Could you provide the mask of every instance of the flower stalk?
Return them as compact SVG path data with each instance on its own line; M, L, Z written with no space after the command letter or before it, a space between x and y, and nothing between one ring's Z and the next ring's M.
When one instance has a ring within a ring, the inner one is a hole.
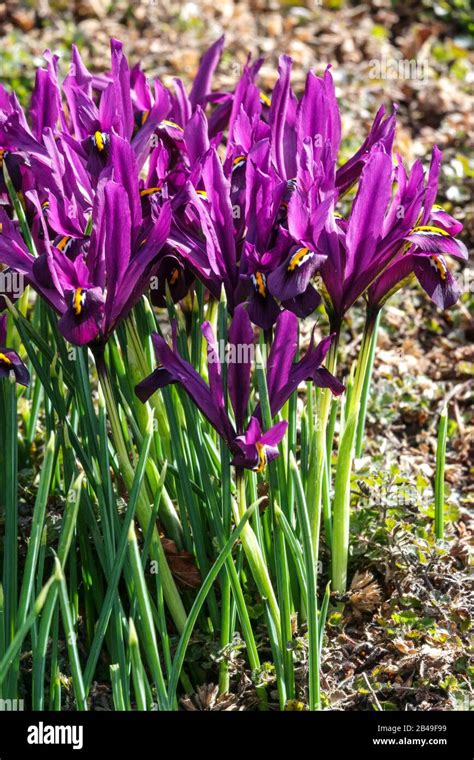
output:
M438 540L444 539L444 519L445 497L445 465L448 417L446 404L441 411L439 422L436 459L435 494L435 535Z
M241 538L247 560L259 592L263 600L268 606L269 613L279 641L281 646L281 635L280 612L269 574L268 569L255 533L247 522L242 531ZM237 497L233 504L235 522L239 522L246 513L245 472L243 468L235 468L236 493Z
M374 326L371 341L367 369L364 376L364 380L361 397L358 423L357 427L356 450L356 457L359 458L362 454L369 394L371 385L378 334L380 322L381 309L378 309L374 321Z
M327 429L333 395L330 388L321 388L316 409L314 445L312 447L309 474L306 497L308 507L311 536L313 550L316 560L318 559L322 500L324 484L324 472L329 470L330 464L328 460L330 455L327 445ZM335 328L335 335L328 352L326 362L326 368L331 374L335 374L336 369L340 327ZM326 540L330 547L332 540L332 524L329 501L325 498L323 502L324 512L324 525Z
M347 570L349 547L351 476L354 458L355 442L361 399L366 375L368 371L372 338L375 329L376 317L373 311L368 311L366 319L352 390L346 401L345 416L345 424L339 445L334 489L332 559L331 571L332 577L332 588L334 592L341 594L345 593L347 581Z

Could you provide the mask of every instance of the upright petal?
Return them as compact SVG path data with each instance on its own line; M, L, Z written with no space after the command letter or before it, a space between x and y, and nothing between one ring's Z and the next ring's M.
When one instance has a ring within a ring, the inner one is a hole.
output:
M423 208L423 215L420 223L423 225L427 224L430 217L432 207L435 202L437 196L439 175L441 169L442 153L436 146L434 146L429 170L426 190Z
M221 423L225 428L227 415L225 404L222 380L221 364L217 342L210 323L206 320L201 327L202 332L207 344L207 352L208 374L210 391L223 422Z
M150 286L151 266L158 258L161 250L169 235L171 220L171 207L168 201L163 206L146 240L133 255L123 277L120 288L120 292L116 293L112 311L108 316L110 321L109 327L113 327L117 322L127 316L130 311Z
M61 97L56 73L57 57L53 57L47 50L45 56L48 64L47 69L38 68L36 72L36 80L31 99L30 116L32 121L34 133L38 141L41 141L42 135L45 128L51 128L54 132L58 127L58 122L61 110Z
M385 212L391 197L392 162L390 157L381 151L373 151L366 163L361 178L359 188L352 209L348 224L346 238L347 257L346 266L346 277L368 270L374 265L375 254L377 246L381 238Z
M238 434L242 431L247 410L250 393L251 351L253 347L254 335L247 309L243 303L236 307L228 335L228 341L231 348L228 366L228 392L235 415L236 425Z
M132 245L136 241L142 217L138 183L138 170L135 158L135 155L130 143L116 135L112 134L110 140L110 163L113 169L113 180L124 188L127 194L127 199L126 204L129 210L131 217L132 239Z
M233 298L233 291L237 284L236 255L232 208L230 200L230 184L224 175L222 164L215 149L211 149L208 154L203 169L202 177L210 204L210 214L219 244L222 257L225 265L227 280L230 286L227 299L231 302Z
M213 75L221 57L225 39L222 35L206 52L201 59L198 71L194 79L194 82L190 94L189 99L194 109L198 104L204 107L206 99L210 92Z
M275 332L267 363L267 384L270 401L273 410L273 400L277 395L280 389L286 385L288 381L294 357L296 353L298 342L298 321L295 315L288 311L282 311L279 316L276 323Z
M130 141L133 133L134 121L130 85L130 72L127 60L124 54L122 43L115 39L111 39L112 76L114 81L117 108L119 109L120 118L121 136Z
M272 158L281 178L286 180L293 176L293 173L288 174L288 169L287 165L293 162L289 159L294 159L296 145L291 146L288 142L289 138L287 126L288 126L287 114L291 96L290 78L291 74L292 60L289 56L281 55L279 62L279 78L273 92L269 115L269 121L272 131ZM291 148L294 149L291 156Z
M206 117L203 110L198 105L195 112L186 125L184 132L184 139L191 164L191 167L203 157L209 149L208 125Z
M354 184L358 180L365 163L369 156L372 148L376 143L380 144L388 155L391 155L395 133L396 121L396 107L393 112L387 119L383 120L385 109L382 105L377 114L367 137L360 149L354 155L351 159L338 169L336 176L336 185L339 191L340 196L346 193Z
M291 366L288 380L284 386L280 386L277 391L270 399L272 416L276 415L300 384L305 381L311 380L322 387L329 387L334 394L338 395L343 392L344 386L326 370L325 372L321 373L321 364L325 357L331 343L334 338L334 334L323 339L316 348L312 338L310 347L303 358Z
M121 297L123 287L128 287L129 283L124 283L124 276L130 260L131 250L131 221L130 210L127 192L123 186L115 182L109 182L104 188L105 202L105 256L107 279L106 313L110 315L114 309L117 296Z

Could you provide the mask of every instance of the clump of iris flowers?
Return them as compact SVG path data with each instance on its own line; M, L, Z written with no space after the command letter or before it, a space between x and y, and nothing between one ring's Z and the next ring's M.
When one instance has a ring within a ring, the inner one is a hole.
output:
M12 478L7 510L5 636L0 647L0 688L8 676L9 694L17 693L18 641L36 621L32 709L44 709L46 649L59 595L68 641L75 703L85 710L100 651L109 663L115 707L177 709L179 682L188 693L196 687L196 672L185 656L195 624L219 642L218 674L220 694L229 693L234 642L242 639L260 707L268 706L267 676L253 628L266 629L280 710L296 699L294 628L303 622L308 649L306 703L311 710L321 707L320 660L330 590L343 599L347 584L353 463L362 450L366 405L379 324L387 299L415 280L439 308L450 308L462 294L451 267L467 259L461 224L436 203L442 155L435 145L428 169L418 160L409 168L392 152L396 126L396 105L388 115L381 107L359 149L345 162L340 162L341 118L330 67L319 76L310 70L301 93L291 87L292 59L281 55L276 84L271 94L259 88L260 59L248 62L230 91L213 90L213 76L223 52L224 40L219 38L203 56L190 89L178 78L170 90L127 61L121 42L111 39L110 71L91 74L74 45L68 74L61 82L59 58L47 51L26 112L15 96L0 85L0 273L21 277L27 290L0 292L0 309L9 308L32 367L31 413L23 423L31 445L42 402L49 438L25 580L19 593L10 568L16 567L16 480ZM68 495L72 485L74 501L67 500L55 572L33 607L34 582L49 486ZM84 580L85 627L92 647L86 662L77 648L67 585L60 583L76 526ZM337 362L344 322L357 303L366 311L356 368L349 381L342 415L336 399L345 391ZM0 375L28 387L30 371L6 341L6 315L0 316ZM17 387L3 384L10 450L16 440ZM324 596L318 592L317 563L322 540L331 559L331 581ZM51 705L61 701L58 672L51 672ZM155 585L144 575L150 558L158 568ZM128 498L125 514L115 508L123 494ZM170 646L171 622L180 644ZM133 616L140 620L139 639Z

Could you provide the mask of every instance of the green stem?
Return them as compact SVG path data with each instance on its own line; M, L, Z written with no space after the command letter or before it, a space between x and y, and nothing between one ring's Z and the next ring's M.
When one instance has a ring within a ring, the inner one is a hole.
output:
M435 533L438 540L444 539L444 513L445 491L445 464L448 416L446 407L445 405L440 415L438 434L436 462L435 491Z
M368 402L370 388L371 384L378 333L380 321L381 309L379 309L375 317L373 332L371 340L367 368L364 376L364 380L361 397L357 430L356 447L356 458L361 457L362 453Z
M309 694L308 705L311 711L320 710L320 640L317 599L317 566L313 549L310 521L305 497L297 464L292 452L290 458L290 464L296 488L296 500L302 536L303 554L306 572L308 625L308 664L309 686L308 690Z
M316 562L318 561L321 507L324 483L324 473L327 468L326 460L327 456L326 434L331 406L332 394L329 388L321 388L317 408L317 416L315 428L315 434L311 445L310 471L308 479L306 498L309 512L309 518L313 550ZM326 364L328 371L334 374L336 369L340 324L330 326L335 335L327 355ZM331 545L332 529L329 501L324 499L324 523L327 544Z
M16 384L11 377L3 380L0 385L3 390L4 406L4 426L5 430L4 443L5 447L4 494L4 510L3 577L5 628L5 645L10 644L15 635L18 598L18 503L17 499L18 489L18 430ZM8 696L13 698L17 697L17 673L19 665L17 661L16 668L11 671L10 681L4 689Z
M149 375L151 370L148 364L146 354L138 333L136 323L132 315L125 320L125 325L127 337L128 360L130 369L132 374L132 383L135 385ZM168 426L166 420L166 414L161 396L155 393L148 402L154 410L161 442L168 456L170 449L170 435ZM146 421L147 416L141 411L147 407L136 399L135 408L139 416Z
M95 350L95 359L100 383L105 400L115 447L123 479L128 490L132 488L134 476L134 471L130 462L123 434L121 423L110 380L104 358L103 351ZM182 631L186 621L186 613L182 601L168 565L158 532L155 527L153 533L150 550L151 556L157 561L162 580L163 594L171 615L178 631ZM151 507L145 494L142 489L137 505L136 512L138 520L143 531L147 531L151 513Z
M351 474L354 456L356 430L362 392L369 360L371 342L375 324L375 316L374 312L368 312L364 329L352 390L346 406L345 415L345 426L339 444L335 483L333 511L332 574L332 588L335 593L344 594L346 589L349 542L350 516L350 498Z
M269 611L278 639L281 645L281 639L280 612L266 564L259 544L256 536L251 526L247 523L243 529L241 536L243 547L256 584L262 599L267 603ZM236 468L236 484L237 496L236 513L235 518L237 522L241 520L246 512L245 477L244 469Z
M231 623L231 587L229 575L226 571L221 574L221 614L220 637L220 649L224 651L231 641L232 634ZM222 500L223 510L223 516L226 523L230 522L231 508L230 460L229 452L226 445L222 440L221 445ZM224 654L219 667L219 692L222 694L228 693L230 684L229 669L229 658ZM229 526L226 525L226 536L229 532Z
M291 595L291 578L289 567L284 535L276 515L275 506L280 504L285 515L290 519L289 492L287 475L285 464L288 456L285 450L285 442L280 445L280 455L275 462L271 462L269 466L270 498L272 524L273 560L275 570L277 595L280 612L280 621L282 640L281 657L275 663L277 669L280 660L283 666L284 683L277 672L278 687L280 704L283 710L288 700L294 699L295 693L295 680L292 643L292 617L293 605ZM266 380L266 376L261 359L261 352L264 347L261 336L257 365L257 377L264 429L269 430L272 425L271 407ZM267 357L269 352L269 336L267 336Z

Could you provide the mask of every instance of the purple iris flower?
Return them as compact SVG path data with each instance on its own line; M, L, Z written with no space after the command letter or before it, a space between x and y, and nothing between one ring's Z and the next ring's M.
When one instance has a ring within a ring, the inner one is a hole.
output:
M306 80L305 91L299 101L291 88L291 75L292 59L284 55L280 57L279 78L272 94L269 115L269 122L272 134L272 160L282 179L289 180L295 177L297 172L297 158L304 142L308 139L322 149L328 143L331 147L331 153L334 160L337 156L341 134L340 116L331 75L328 68L322 78L318 78L313 72L309 72Z
M434 204L437 192L442 153L435 147L433 151L432 159L423 198L423 206L415 224L406 236L404 245L380 276L368 290L368 305L382 305L390 295L401 287L406 280L416 277L421 286L439 308L448 309L457 302L461 293L460 287L450 269L444 254L462 260L467 260L468 252L463 242L454 237L463 229L463 225L446 212L443 208ZM404 167L399 165L400 184L404 184L407 180Z
M305 143L309 142L321 150L329 148L331 159L336 161L340 145L341 135L341 120L333 82L329 66L322 77L317 77L311 70L307 76L304 93L299 101L291 87L291 75L292 59L284 54L280 57L279 78L272 94L268 120L271 128L272 142L272 160L281 178L288 181L295 177L297 172L297 157L301 155ZM347 192L357 181L373 146L377 143L382 146L387 154L391 153L395 133L396 109L384 120L385 110L382 105L376 116L365 141L356 153L336 171L335 186L340 196Z
M0 378L9 377L11 372L13 372L17 383L24 386L28 386L30 382L30 377L29 372L25 365L17 353L12 349L5 347L7 336L7 315L0 315Z
M234 419L229 414L226 408L222 376L221 358L211 326L207 321L201 328L208 346L208 385L194 368L178 354L175 329L173 337L173 348L169 347L164 339L155 332L153 339L156 355L160 366L136 387L137 396L144 402L158 389L173 383L179 383L225 442L234 456L233 461L234 466L262 471L267 463L278 456L278 446L287 428L286 420L279 422L266 432L262 432L260 410L258 405L248 417L248 408L250 399L252 355L254 337L250 319L245 304L236 307L230 328L226 356L228 363L228 391ZM282 311L277 319L274 338L267 362L267 383L272 417L277 414L302 381L311 380L320 387L329 387L333 393L340 394L344 389L341 383L321 366L333 337L325 338L316 348L313 344L300 361L293 363L297 348L297 318L291 312Z
M444 309L456 302L458 295L457 286L445 262L444 253L462 259L467 259L467 251L463 243L455 239L452 233L459 231L459 224L445 213L432 209L436 195L441 153L435 148L426 184L421 162L415 162L409 177L400 161L394 173L398 188L392 197L392 184L394 176L391 158L377 144L366 161L348 221L331 216L319 240L319 248L327 257L321 268L325 300L333 323L336 328L346 312L357 299L368 291L369 302L373 305L379 304L408 278L415 274L429 295Z
M211 89L213 76L221 58L224 46L225 39L222 35L216 42L212 44L202 57L189 96L186 91L181 79L174 79L174 95L171 106L170 119L177 123L184 129L198 108L204 110L209 103L216 106L208 134L211 138L224 129L228 121L232 104L232 95L228 93L212 93Z
M290 249L287 256L269 276L268 281L269 289L284 305L302 317L309 315L321 301L311 282L312 278L325 262L326 256L319 246L319 239L333 205L335 196L334 181L334 165L329 141L322 152L316 149L310 138L305 138L298 158L297 173L287 207L286 224L292 239L298 243Z
M186 184L187 201L175 216L171 239L178 252L214 295L219 296L220 286L224 286L230 313L241 300L248 300L250 318L256 324L267 330L274 324L281 306L304 318L313 312L320 300L310 281L326 256L317 250L317 243L333 201L334 195L332 163L328 175L321 159L314 160L310 145L306 147L295 180L290 183L281 180L271 162L271 142L264 138L251 148L247 158L242 156L242 166L234 162L229 179L215 148L211 147L202 161L202 169L196 180L203 188L196 189L190 181ZM242 195L236 205L235 200L233 179L234 173L244 171L246 176L241 186ZM240 235L244 226L246 236ZM327 151L320 154L327 159Z
M397 107L394 106L392 113L384 119L385 111L385 107L382 105L377 113L367 136L363 144L350 159L337 170L336 177L336 184L338 191L340 197L349 191L357 181L374 145L379 144L384 150L387 155L391 155L395 135Z
M16 146L3 129L4 124L10 120L20 129L30 134L28 126L20 105L14 93L8 93L0 84L0 202L2 206L9 207L10 203L3 170L5 164L14 187L17 192L22 192L34 186L34 180L31 174L30 168L22 157L10 149ZM31 141L35 142L31 134Z
M133 78L121 44L118 40L111 39L111 72L105 80L98 102L94 96L93 81L80 59L78 51L74 48L71 68L63 86L71 116L70 133L81 145L83 151L87 157L88 168L95 177L99 175L107 157L112 132L131 143L140 169L149 154L151 137L165 119L170 110L171 102L166 90L160 83L156 84L154 93L151 92L147 82L136 71ZM136 95L135 102L139 101L139 107L145 106L143 111L137 117L132 99L132 93Z
M172 210L168 201L144 220L142 215L138 185L138 174L133 150L128 142L112 133L111 140L111 162L99 180L92 210L92 230L90 236L83 232L73 247L69 247L67 237L56 236L51 243L48 225L52 220L45 217L36 192L29 192L29 199L36 207L41 234L35 241L39 256L33 257L26 247L16 225L1 211L0 261L24 275L26 279L60 316L59 327L66 340L76 345L82 345L105 342L121 319L126 316L148 288L158 260L159 253L169 234Z
M133 78L119 40L111 39L111 73L98 79L92 76L83 63L77 48L73 46L70 70L62 86L68 110L62 107L61 88L58 81L58 59L47 50L45 56L47 67L38 69L29 112L30 127L20 106L10 98L9 108L5 108L4 97L0 97L0 147L22 154L27 163L33 158L49 166L51 149L44 144L44 135L50 131L55 137L61 135L86 165L93 178L97 179L106 163L112 132L131 143L140 169L150 153L152 136L157 129L175 135L175 125L165 120L171 109L171 99L164 86L156 81L153 93L136 72ZM139 119L136 115L132 95L138 98L139 102L148 106Z

